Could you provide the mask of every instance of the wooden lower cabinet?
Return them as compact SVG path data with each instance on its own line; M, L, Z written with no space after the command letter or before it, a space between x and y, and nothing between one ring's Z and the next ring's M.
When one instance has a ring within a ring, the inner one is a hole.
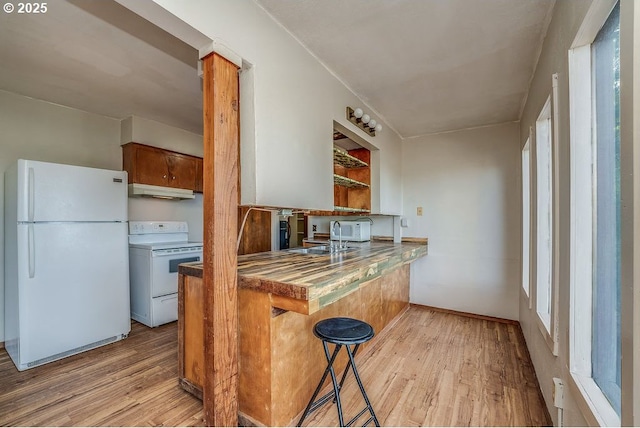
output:
M284 311L273 306L272 294L250 289L239 289L239 404L240 420L250 424L270 426L283 426L295 424L299 415L304 409L323 373L326 363L321 341L314 336L312 329L316 322L330 317L345 316L364 320L372 325L377 335L409 306L409 265L403 265L382 276L362 284L358 290L311 315L305 315L291 311ZM188 272L181 267L179 282L179 371L181 386L200 397L203 377L203 331L201 324L202 293L197 290L202 287L202 277L194 276L195 270ZM346 366L346 353L342 353L337 363L338 371ZM372 342L362 346L358 354L360 358Z
M203 321L204 317L202 276L200 271L200 277L179 273L178 330L179 354L179 370L180 382L183 388L202 399L202 387L204 379L204 326Z
M238 228L240 228L246 216L244 228L241 235L238 250L238 255L250 254L269 251L271 250L271 213L259 210L252 210L247 214L249 207L238 207Z

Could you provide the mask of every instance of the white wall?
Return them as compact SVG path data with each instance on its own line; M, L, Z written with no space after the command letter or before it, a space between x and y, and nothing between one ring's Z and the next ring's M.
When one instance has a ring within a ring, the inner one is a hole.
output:
M558 349L557 356L553 355L537 324L535 304L522 291L519 300L521 325L545 400L554 424L559 424L558 410L553 406L552 391L554 377L562 379L564 384L564 398L563 421L566 426L586 426L593 418L587 409L586 402L571 380L570 315L572 310L589 310L589 308L571 308L570 281L571 244L570 239L570 169L570 112L568 62L568 53L579 29L594 1L557 1L521 119L520 147L526 142L528 126L534 125L537 117L551 91L551 73L558 74L558 168L558 256ZM638 266L637 239L637 226L640 222L638 180L640 165L638 149L638 109L640 98L636 87L640 81L637 54L640 41L640 10L635 0L621 0L621 57L621 187L623 191L623 210L621 262L622 283L622 425L637 426L640 413L640 390L638 371L640 332L638 325L639 302L637 288ZM532 219L531 237L536 237L535 213ZM535 238L533 240L531 266L535 266ZM532 269L530 283L535 285L535 270ZM532 194L535 194L535 174L532 178ZM532 207L535 212L535 198Z
M177 151L186 154L201 157L203 157L203 138L202 134L197 134L148 119L135 116L130 116L122 121L121 134L120 139L122 144L130 142L135 142L165 149Z
M412 263L410 301L420 304L509 319L518 319L518 303L520 271L520 152L518 142L519 127L516 122L499 125L408 139L403 142L404 202L404 216L410 224L402 230L402 236L429 237L429 256ZM417 216L417 207L423 207L423 216Z
M375 215L371 216L362 217L354 216L309 216L308 219L309 224L308 229L308 233L309 237L313 237L313 225L317 226L316 233L330 233L330 221L334 220L345 221L362 220L369 217L373 222L371 225L371 236L386 236L393 237L393 216Z
M522 115L519 142L519 148L523 147L528 136L529 127L534 126L537 118L552 90L552 73L558 73L559 159L559 202L560 226L558 232L560 245L559 318L559 336L558 357L553 356L537 324L535 305L535 301L531 305L524 291L520 291L519 304L519 319L549 412L555 425L558 425L558 411L553 405L552 395L553 377L563 378L565 396L564 423L569 426L585 426L587 423L576 404L572 391L568 386L569 360L569 240L569 203L570 199L569 186L570 167L569 156L569 110L568 51L578 29L592 1L561 1L556 4L536 70ZM532 198L531 260L531 297L535 299L535 268L536 263L535 238L536 234L535 197ZM532 146L532 185L531 194L535 195L535 148Z
M122 154L120 146L121 132L120 120L89 113L3 91L0 92L0 225L4 225L4 172L10 164L21 158L117 170L122 170ZM129 198L129 217L133 220L157 219L162 220L188 220L191 239L198 240L202 238L202 199L198 195L195 201L166 201ZM0 341L4 341L4 226L0 230ZM146 129L160 129L172 138L183 134L182 130L170 129L164 125L143 120ZM180 152L183 147L181 141L193 143L192 139L174 139L170 148ZM187 143L184 147L192 147Z
M129 198L129 203L128 212L130 221L147 221L151 220L166 221L187 221L189 229L189 240L194 241L203 241L203 203L201 194L196 194L195 199L191 200L172 201L150 198Z
M380 189L380 198L371 198L379 205L372 207L375 213L399 214L401 209L401 183L400 138L373 112L325 68L262 9L253 1L221 0L200 1L154 0L161 6L208 37L227 46L252 66L249 79L253 81L243 87L253 89L253 96L241 95L241 108L252 102L249 110L241 110L242 122L252 120L253 127L242 128L241 143L243 147L243 160L256 159L242 163L242 204L251 204L329 210L333 209L332 152L332 132L334 120L359 135L380 150ZM345 106L361 106L386 128L375 137L370 137L345 118ZM287 175L274 165L287 165Z
M621 423L625 426L640 426L640 294L637 289L640 285L640 90L640 3L629 0L621 3L621 53L621 75L626 89L621 95L621 148L622 190L622 199L629 202L624 204L621 216L624 233L621 245L623 254L621 263L622 267L621 316L622 360L622 414Z

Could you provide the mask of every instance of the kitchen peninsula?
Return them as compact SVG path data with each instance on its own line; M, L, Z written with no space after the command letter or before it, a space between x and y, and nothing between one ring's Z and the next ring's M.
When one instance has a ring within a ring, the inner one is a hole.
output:
M239 341L239 389L238 394L240 417L243 424L274 426L290 425L295 417L303 410L323 372L326 362L320 341L312 334L314 323L329 317L346 316L361 319L371 324L377 335L409 306L409 263L427 254L426 238L422 244L406 243L373 242L369 245L337 253L321 255L299 253L291 250L251 254L238 257ZM203 359L202 265L198 263L182 264L179 269L179 369L181 386L201 397ZM344 367L347 358L342 358L337 367Z

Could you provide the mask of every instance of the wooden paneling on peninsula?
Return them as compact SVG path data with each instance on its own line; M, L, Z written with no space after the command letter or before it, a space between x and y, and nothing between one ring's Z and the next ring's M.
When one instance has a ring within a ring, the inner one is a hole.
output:
M136 183L192 190L196 192L202 192L202 158L137 143L132 142L122 145L123 155L123 169L129 173L129 183Z
M409 263L427 254L427 245L372 243L372 246L336 255L315 256L283 251L238 256L239 341L240 359L238 400L241 423L270 426L286 426L296 422L294 418L303 410L323 372L326 362L320 341L312 334L313 325L320 320L336 316L348 316L364 320L372 325L377 335L409 306ZM202 327L202 264L182 264L179 269L179 374L182 387L201 397L203 362L202 344L205 332ZM337 362L337 370L344 367L347 359L343 358Z

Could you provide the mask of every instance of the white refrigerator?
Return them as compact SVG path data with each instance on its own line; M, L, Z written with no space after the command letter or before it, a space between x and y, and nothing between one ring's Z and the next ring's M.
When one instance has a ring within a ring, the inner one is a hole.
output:
M123 172L26 160L19 160L5 172L5 347L18 370L24 370L125 338L130 331L130 312L127 219L127 173Z

